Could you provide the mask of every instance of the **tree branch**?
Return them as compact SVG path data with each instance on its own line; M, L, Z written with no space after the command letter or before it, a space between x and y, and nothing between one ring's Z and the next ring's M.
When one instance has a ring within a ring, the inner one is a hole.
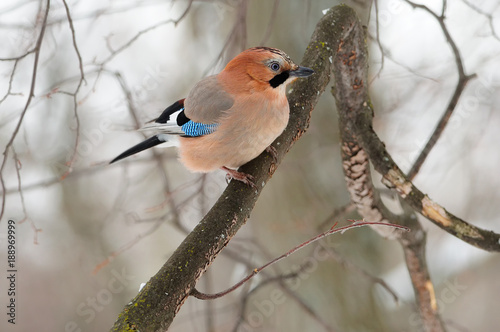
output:
M371 221L397 222L398 218L385 208L381 203L377 192L365 184L371 183L370 173L365 171L369 159L377 172L383 176L383 181L386 186L397 191L403 200L417 212L421 214L452 235L468 243L488 251L500 251L500 235L472 225L450 213L419 190L403 173L386 150L384 144L372 129L373 110L368 93L368 87L366 83L367 50L364 44L348 48L345 40L341 38L341 47L333 62L335 66L334 70L335 82L332 92L337 102L337 108L339 113L342 141L343 164L350 193L362 216ZM352 38L365 39L360 27L358 32L354 29ZM404 220L399 220L400 224L405 224Z
M161 269L123 310L111 331L165 331L168 327L194 287L197 281L217 255L226 245L248 218L263 188L274 172L286 153L308 128L311 113L330 79L331 63L328 57L339 48L339 37L345 26L349 26L356 18L355 13L346 6L339 6L327 13L319 22L304 56L302 65L312 67L316 73L309 79L296 82L293 86L293 92L289 95L290 113L289 123L285 131L273 144L277 151L277 163L273 164L273 158L266 152L240 168L240 171L251 174L255 177L257 188L251 189L239 182L232 181L213 207L181 244Z
M98 64L102 68L106 63L110 62L113 58L119 54L124 50L129 47L140 37L145 34L164 25L173 23L175 27L183 20L188 13L192 6L193 0L189 0L187 7L178 19L169 19L159 22L144 29L140 31L133 37L128 41L118 48L116 49L110 49L110 53L107 58L102 61Z
M459 49L451 36L445 23L445 13L447 6L446 1L443 0L442 14L439 16L431 10L425 5L416 4L408 0L405 1L414 8L419 8L424 10L427 12L437 20L446 39L452 50L453 56L454 56L459 78L453 94L443 115L442 116L428 141L408 173L407 177L410 181L416 176L429 154L441 136L449 121L455 109L459 99L470 79L477 77L476 74L466 75Z
M46 3L45 13L44 14L40 32L34 49L33 50L34 54L35 54L29 94L25 104L24 108L21 113L20 117L12 135L5 148L3 154L3 159L2 163L0 167L0 182L2 190L2 201L0 211L0 220L1 220L5 210L6 194L6 190L3 172L7 162L9 151L19 131L24 118L34 96L38 66L42 43L44 36L46 28L47 20L50 8L50 0L47 0ZM18 58L23 57L30 53L31 51L24 55Z
M408 227L392 224L375 222L357 221L353 223L342 227L336 228L337 224L335 222L334 226L327 231L315 236L312 238L300 244L283 254L273 259L260 267L253 269L251 273L231 287L221 292L214 294L207 294L199 292L196 288L193 288L190 295L202 300L213 300L224 296L240 287L260 272L268 267L289 256L307 246L327 236L337 233L343 234L347 230L358 227L377 224L377 226L386 226L401 230L410 231Z
M81 55L77 44L75 31L69 7L67 4L66 0L63 0L68 22L71 32L73 47L75 51L78 61L79 65L80 75L76 89L73 93L68 93L68 95L72 96L73 102L73 106L74 116L76 121L75 136L75 143L72 155L67 163L68 169L61 177L61 179L65 179L72 170L72 165L74 164L77 154L77 149L79 144L80 138L80 119L78 113L78 103L77 96L84 81L85 81L85 77L83 67L83 63Z
M416 296L420 315L426 331L433 332L444 331L444 325L438 314L435 295L428 271L425 256L425 235L413 211L406 209L404 215L395 215L384 205L377 190L373 185L369 162L372 156L365 151L362 140L366 132L373 132L371 125L373 114L368 93L367 75L368 63L368 58L365 33L360 22L356 21L346 28L341 37L341 42L333 61L333 71L334 77L332 93L336 100L341 136L341 148L346 184L351 197L351 201L355 204L360 214L367 220L380 223L394 222L411 228L412 232L407 233L388 231L379 227L373 227L379 234L387 238L398 239L404 250L406 261ZM362 117L367 124L363 127L359 127L358 117Z

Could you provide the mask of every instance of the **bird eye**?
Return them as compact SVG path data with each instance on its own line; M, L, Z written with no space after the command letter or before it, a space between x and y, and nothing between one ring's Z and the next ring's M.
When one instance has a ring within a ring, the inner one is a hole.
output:
M272 62L269 66L273 71L277 72L280 68L280 67L279 63L275 62Z

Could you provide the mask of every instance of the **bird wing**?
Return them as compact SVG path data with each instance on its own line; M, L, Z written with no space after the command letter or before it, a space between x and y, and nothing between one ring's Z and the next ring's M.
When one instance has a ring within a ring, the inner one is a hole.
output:
M234 99L225 91L214 75L206 78L197 83L190 92L187 98L179 100L165 109L159 117L142 128L141 130L155 130L163 134L178 135L194 137L210 134L216 130L221 116L234 105Z
M230 95L226 92L218 81L216 76L209 76L201 81L192 89L187 98L179 100L174 103L165 109L159 117L146 124L141 130L155 131L156 135L153 136L127 150L111 161L112 163L170 140L167 135L178 135L190 137L197 137L210 134L216 130L222 115L233 106L234 102Z
M144 131L148 131L152 130L161 133L165 134L178 135L184 135L185 133L182 129L183 125L190 121L184 114L184 104L185 98L177 101L165 109L158 118L150 121L144 126L139 130Z
M218 123L208 123L196 122L187 117L185 113L184 103L184 99L183 99L176 102L163 111L160 117L148 123L139 130L144 131L155 131L160 139L166 141L169 139L163 134L172 135L178 135L192 137L207 135L215 131L218 127Z
M234 100L220 83L216 75L212 75L203 79L196 84L190 92L185 100L185 114L191 121L208 124L214 124L218 123L221 116L234 105Z

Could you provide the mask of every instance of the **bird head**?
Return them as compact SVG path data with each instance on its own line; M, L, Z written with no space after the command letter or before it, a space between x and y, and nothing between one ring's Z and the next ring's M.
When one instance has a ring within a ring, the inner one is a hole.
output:
M280 50L274 48L262 47L254 47L244 51L231 60L220 74L226 81L230 82L233 89L241 86L242 89L247 89L249 85L256 89L260 90L277 89L284 92L284 87L295 80L300 77L307 77L315 73L312 69L299 66L293 62L287 54Z

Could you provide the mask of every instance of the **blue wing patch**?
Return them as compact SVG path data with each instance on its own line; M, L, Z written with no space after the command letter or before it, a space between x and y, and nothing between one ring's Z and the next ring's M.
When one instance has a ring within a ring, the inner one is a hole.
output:
M188 136L195 137L200 136L207 135L214 132L217 128L219 124L209 124L197 123L190 120L181 126L182 131L184 131L185 135Z

